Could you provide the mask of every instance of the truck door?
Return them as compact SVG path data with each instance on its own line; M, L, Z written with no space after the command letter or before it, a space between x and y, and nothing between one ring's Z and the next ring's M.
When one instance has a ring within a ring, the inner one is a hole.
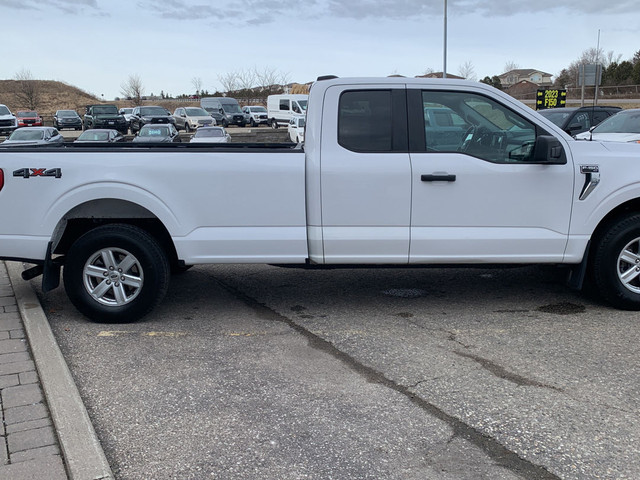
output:
M338 106L338 111L334 108L324 108L323 115L320 159L322 235L325 263L407 263L409 250L411 187L411 171L407 146L405 86L374 85L353 87L335 85L326 90L325 105Z
M574 185L574 176L571 158L566 158L568 149L564 149L564 164L546 164L533 162L533 148L537 137L545 132L527 117L483 94L456 90L429 90L416 88L408 89L408 100L412 179L411 237L410 263L507 263L512 261L551 262L562 260L567 242ZM446 137L439 135L438 129L424 121L429 109L448 110L466 123L458 125L456 145L451 144L452 133L449 127Z

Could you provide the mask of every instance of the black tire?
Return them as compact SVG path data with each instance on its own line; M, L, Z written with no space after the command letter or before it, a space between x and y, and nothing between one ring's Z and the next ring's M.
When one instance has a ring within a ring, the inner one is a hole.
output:
M250 126L252 127L256 127L256 123L252 117L250 121Z
M626 310L640 310L640 214L634 214L617 219L595 240L591 274L600 295L615 307Z
M86 233L73 243L67 254L63 274L65 290L71 301L78 310L93 321L100 322L123 323L136 321L151 311L163 298L168 288L170 268L167 256L157 240L145 231L135 226L124 224L111 224L98 227ZM120 281L126 277L125 282ZM117 271L122 266L123 270Z
M274 129L278 129L278 124L276 120L274 119L272 119L271 122L271 127Z
M222 126L225 128L229 127L227 126L229 125L227 120L225 119L223 119L222 122Z

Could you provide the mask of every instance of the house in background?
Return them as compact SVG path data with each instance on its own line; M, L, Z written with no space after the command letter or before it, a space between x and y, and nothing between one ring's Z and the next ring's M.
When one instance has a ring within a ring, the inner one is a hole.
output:
M552 79L551 81L552 74L533 69L514 69L498 76L502 86L505 90L523 81L526 81L537 85L540 87L548 87L552 86Z
M431 72L433 73L428 73L423 75L419 75L414 78L443 78L443 72ZM445 78L454 79L464 79L464 77L458 76L453 74L447 73Z

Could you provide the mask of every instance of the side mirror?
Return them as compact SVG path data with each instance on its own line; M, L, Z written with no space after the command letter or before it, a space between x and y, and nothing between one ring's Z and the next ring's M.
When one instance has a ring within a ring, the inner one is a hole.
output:
M573 123L575 124L570 124L566 129L565 131L570 135L573 135L582 129L582 125L578 123Z
M531 161L534 163L560 165L567 163L566 155L563 147L560 141L552 136L542 135L537 137L535 142Z

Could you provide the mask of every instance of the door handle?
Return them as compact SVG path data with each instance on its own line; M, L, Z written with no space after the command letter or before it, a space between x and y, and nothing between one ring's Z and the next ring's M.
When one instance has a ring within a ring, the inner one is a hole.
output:
M450 174L422 174L421 177L421 181L426 182L442 181L449 182L454 182L456 179L456 175Z

